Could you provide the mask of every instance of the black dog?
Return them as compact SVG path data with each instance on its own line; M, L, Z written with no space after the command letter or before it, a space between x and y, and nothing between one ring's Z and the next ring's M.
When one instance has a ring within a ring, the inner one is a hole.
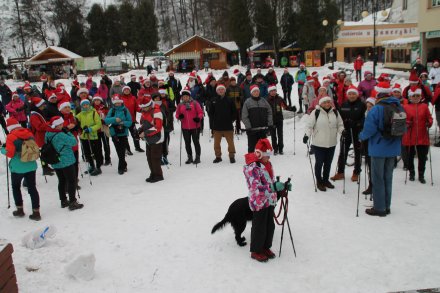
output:
M233 228L235 233L235 237L236 241L239 246L244 246L247 244L244 237L241 236L246 227L247 221L251 221L253 217L253 214L249 206L249 201L248 197L244 197L236 200L230 205L228 210L223 220L216 224L212 229L211 234L215 233L217 230L222 229L229 222Z

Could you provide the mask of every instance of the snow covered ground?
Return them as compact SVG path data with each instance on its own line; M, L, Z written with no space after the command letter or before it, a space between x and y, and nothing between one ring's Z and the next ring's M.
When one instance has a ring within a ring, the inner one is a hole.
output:
M356 217L357 185L346 180L346 194L342 195L342 181L337 181L335 190L315 193L310 166L302 140L305 117L296 117L296 131L293 118L285 120L285 155L271 158L277 175L284 179L291 175L294 189L289 195L290 201L289 217L298 258L294 257L288 234L284 237L282 256L263 264L250 259L249 246L237 247L230 225L211 236L210 231L213 225L222 219L232 201L248 194L242 170L247 143L246 135L235 137L237 163L232 166L226 158L226 141L222 144L224 162L213 164L214 155L213 144L206 129L201 139L202 150L201 165L179 165L179 125L175 123L176 130L171 136L170 167L163 167L165 180L154 185L144 182L149 173L145 155L140 153L127 157L128 171L124 176L117 175L117 157L112 145L113 166L103 167L103 175L93 178L93 185L89 184L87 174L81 180L81 202L85 204L84 209L72 212L61 208L56 187L57 177L48 177L48 184L40 174L37 179L41 200L42 222L33 222L26 218L16 219L7 208L6 181L3 155L0 167L0 238L8 239L14 246L14 259L20 292L259 292L263 291L282 292L383 292L440 286L439 222L440 149L432 148L434 186L430 185L429 164L426 175L428 184L424 185L417 182L404 183L405 174L400 163L394 174L392 214L384 218L366 216L364 209L373 203L361 195L359 217ZM78 281L65 276L64 267L80 255L92 252L96 258L95 277L92 281ZM57 233L44 247L34 250L23 247L20 240L26 234L51 224L56 227ZM273 248L278 255L281 230L276 226ZM25 192L25 213L30 214L30 200ZM325 67L316 69L322 75L331 72ZM250 239L250 222L243 236ZM294 155L294 132L296 132L296 155ZM362 173L361 192L364 188L364 173ZM349 176L353 170L350 166L345 173ZM186 81L186 75L179 75L182 81ZM82 171L86 169L86 164L81 162ZM183 148L182 160L187 159ZM336 155L331 172L335 170ZM224 71L215 71L217 77ZM282 69L276 69L279 77ZM26 269L38 269L31 273ZM8 85L17 85L9 80Z

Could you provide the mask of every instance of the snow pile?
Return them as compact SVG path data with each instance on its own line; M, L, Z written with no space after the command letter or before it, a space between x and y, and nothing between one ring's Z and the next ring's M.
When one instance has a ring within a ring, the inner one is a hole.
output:
M68 264L65 268L65 273L69 276L78 280L91 281L94 277L95 273L94 268L95 270L95 265L96 259L94 254L90 253L88 254L80 255L72 262Z
M46 244L48 239L54 238L56 234L56 230L55 226L51 225L46 227L45 228L36 230L27 234L22 238L22 245L30 249L37 249L42 247Z

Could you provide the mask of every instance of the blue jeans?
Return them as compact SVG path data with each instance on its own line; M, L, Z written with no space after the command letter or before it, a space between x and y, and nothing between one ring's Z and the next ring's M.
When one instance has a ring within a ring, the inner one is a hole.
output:
M383 212L387 209L390 209L392 193L392 185L395 157L371 157L371 173L373 188L374 209L377 211Z

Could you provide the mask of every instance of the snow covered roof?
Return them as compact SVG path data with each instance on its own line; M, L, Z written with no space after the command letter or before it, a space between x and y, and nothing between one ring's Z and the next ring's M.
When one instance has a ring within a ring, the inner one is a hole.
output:
M384 15L382 15L382 11L378 11L373 14L369 14L367 17L363 18L359 21L346 21L344 22L344 26L349 26L368 25L372 25L374 24L374 20L373 18L374 14L378 15L377 16L376 21L376 25L381 24L389 24L389 22L387 22L387 20L390 14L391 8L387 8L389 9L386 9Z
M255 50L264 44L264 42L262 42L257 44L256 44L250 47L249 46L249 51L254 51Z
M415 36L417 37L402 38L391 40L386 41L382 41L382 45L388 47L397 46L401 46L417 42L421 41L419 36Z
M67 58L74 59L81 58L83 57L79 55L64 48L55 46L49 46L38 53L28 60L27 61L27 62L31 62L36 60L40 60L43 55L51 51L55 51L55 53L57 53L62 56L56 56L59 58Z
M238 51L239 49L236 43L237 42L231 41L233 42L218 42L216 43L217 45L226 49L230 51Z

